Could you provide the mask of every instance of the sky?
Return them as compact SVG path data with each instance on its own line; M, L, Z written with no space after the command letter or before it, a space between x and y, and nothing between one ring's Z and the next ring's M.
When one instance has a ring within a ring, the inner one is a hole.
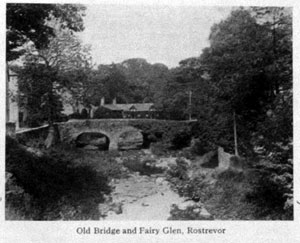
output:
M208 39L211 26L225 18L229 15L231 8L227 7L175 6L156 6L150 5L146 6L136 5L103 5L87 5L86 16L84 19L85 29L79 36L85 44L90 44L93 60L97 65L104 64L118 63L130 58L144 58L150 63L162 63L166 65L170 68L178 66L179 61L191 57L195 57L200 55L203 48L209 46Z

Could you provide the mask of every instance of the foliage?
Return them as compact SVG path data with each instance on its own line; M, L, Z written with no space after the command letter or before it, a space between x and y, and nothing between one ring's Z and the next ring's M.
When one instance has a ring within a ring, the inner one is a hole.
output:
M191 130L190 128L191 124L187 122L181 122L165 120L155 120L155 123L151 120L131 120L130 119L129 124L130 125L137 128L141 130L145 137L146 136L155 136L156 140L158 141L162 141L167 144L168 144L169 147L176 144L172 144L172 141L176 143L177 142L176 146L177 145L181 142L177 139L181 137L179 136L184 136L185 138L185 142L184 140L182 146L186 146L189 142L191 138Z
M93 118L96 119L100 119L111 118L109 119L118 118L122 118L123 116L122 117L122 112L120 111L113 111L104 107L101 107L101 106L95 111L94 116Z
M97 204L103 200L103 194L111 192L108 183L107 178L100 173L94 170L89 166L75 166L67 160L60 159L63 156L47 156L37 157L26 151L16 141L9 137L6 137L6 171L12 173L16 180L17 185L24 189L25 192L29 194L31 198L30 205L31 209L27 213L32 213L36 210L36 214L30 215L36 220L43 220L48 219L52 220L61 218L62 210L64 207L69 208L73 208L75 216L71 219L97 218L96 210Z
M19 89L21 93L21 97L20 101L21 107L25 108L27 112L27 118L26 122L28 126L37 126L42 124L46 121L52 121L59 120L61 116L62 107L62 103L59 96L53 90L53 83L56 81L57 73L55 70L42 64L37 64L27 63L24 68L19 71Z
M281 213L283 218L293 218L293 203L291 203L293 199L293 166L291 162L285 164L275 163L270 159L268 160L262 160L253 168L257 169L256 173L253 176L254 180L252 179L251 183L252 189L247 195L247 199L252 202L258 205L259 207L265 209L260 213L263 215L267 215L273 213L276 209L276 211Z
M71 114L67 117L70 119L87 119L83 116L81 116L83 115L78 112L76 112Z
M176 178L176 180L178 179L182 181L187 180L188 176L187 173L188 165L185 160L181 159L183 158L179 158L177 159L176 160L176 165L171 166L170 170L168 170L168 176L171 181L173 179L171 178Z
M129 59L117 64L105 65L99 65L96 70L91 70L85 90L83 94L84 102L95 105L99 105L101 96L106 98L106 102L110 102L115 98L117 98L118 103L134 103L153 102L166 81L168 79L169 71L167 67L161 64L156 64L152 65L143 59L135 58L137 59Z
M85 7L81 5L67 4L31 4L9 3L7 5L6 19L7 47L6 53L7 55L7 61L16 60L20 55L24 54L23 46L30 41L34 43L35 47L38 49L46 48L49 43L49 39L55 36L54 28L49 25L50 20L56 20L63 29L68 29L75 32L83 30L83 14Z
M181 130L176 133L173 137L171 141L173 148L177 149L181 149L190 145L191 138L191 134L190 129L184 129L186 130Z
M149 176L153 174L159 174L163 173L164 170L161 168L155 167L155 160L149 159L141 159L141 157L139 156L130 156L126 158L124 158L123 162L124 166L128 168L129 170L134 172L138 172L142 175L147 175Z
M79 102L83 102L81 97L84 84L85 86L85 81L88 79L87 74L91 64L90 55L88 47L82 45L78 38L74 36L68 31L56 30L56 37L50 39L49 43L47 48L38 50L33 47L28 48L25 58L25 66L18 73L21 80L23 79L22 74L26 73L28 77L26 80L26 84L34 87L34 75L37 75L33 71L38 72L46 77L39 69L43 64L45 68L52 72L51 77L47 83L48 90L44 92L52 93L51 96L60 96L60 101L64 104L71 104L75 109ZM28 91L20 86L20 92L24 98L20 100L21 103L25 109L31 109L31 104L26 103L27 96L29 96ZM31 89L31 95L35 95L39 97L40 93L35 93L35 89ZM49 99L45 106L53 106L52 101ZM54 120L53 116L48 116L48 120ZM35 68L37 70L31 70L28 66ZM37 106L41 103L37 101Z
M201 156L211 151L215 151L216 147L216 145L210 142L210 139L202 139L198 138L193 140L193 144L191 148L191 151L196 154L201 155Z
M82 149L74 149L74 147L70 145L61 145L48 150L47 153L50 156L59 157L65 160L72 161L75 167L80 166L86 166L91 168L98 173L99 173L109 180L113 178L121 178L126 176L126 172L122 170L122 165L116 161L116 158L122 156L117 152L115 153L111 152L96 150L91 151Z
M130 89L130 98L131 102L151 102L155 101L160 92L160 91L168 79L169 77L169 71L167 67L163 64L158 63L154 64L148 63L145 59L139 58L132 58L126 60L119 64L117 64L117 68L123 72L129 85Z

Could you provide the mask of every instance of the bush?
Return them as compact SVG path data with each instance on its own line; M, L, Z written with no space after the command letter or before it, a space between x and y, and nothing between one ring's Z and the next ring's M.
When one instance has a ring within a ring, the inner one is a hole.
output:
M140 160L142 159L138 156L131 156L124 159L123 163L125 167L126 167L130 170L135 172L139 172L141 175L145 175L158 174L162 173L165 171L161 168L155 167L155 163L156 161L151 159L145 160Z
M208 152L216 150L217 146L209 141L202 139L198 138L193 140L193 143L191 147L191 151L196 154L201 155L201 156Z
M288 163L289 164L275 164L267 160L263 160L253 167L256 169L252 177L253 179L249 182L252 186L252 190L247 194L247 200L255 204L262 209L260 214L264 215L271 214L278 215L284 219L292 219L293 215L293 205L289 203L291 202L293 197L293 186L292 165Z
M60 217L62 207L72 208L76 209L76 218L97 218L96 210L97 204L103 200L103 194L110 192L107 177L87 166L78 166L74 167L69 161L63 160L59 157L50 156L37 157L28 152L19 145L13 138L6 137L6 171L12 174L15 178L16 184L32 197L31 205L33 209L30 210L39 212L31 216L36 220L54 219L62 218ZM8 202L8 206L14 200L12 199ZM94 213L90 214L91 210Z
M188 165L184 159L180 158L179 158L177 159L176 160L176 165L171 166L170 170L168 170L168 174L169 178L173 178L181 180L186 180L188 179L187 170L189 166Z
M122 111L116 110L117 111L110 110L104 107L100 106L101 107L97 108L94 114L93 120L94 119L103 119L108 118L106 119L113 118L123 118Z
M175 149L181 149L190 145L191 139L191 133L189 129L185 129L180 131L179 131L175 133L171 139L172 147Z
M67 117L70 119L85 119L79 112L76 112L71 114Z
M141 130L144 135L152 142L162 142L169 147L177 148L179 149L189 145L192 135L190 127L192 126L188 123L184 122L160 120L145 120L141 121L137 120L130 120L128 125L135 127L140 130Z
M159 142L151 144L150 148L152 153L157 156L164 156L169 155L169 152L168 147L165 143Z

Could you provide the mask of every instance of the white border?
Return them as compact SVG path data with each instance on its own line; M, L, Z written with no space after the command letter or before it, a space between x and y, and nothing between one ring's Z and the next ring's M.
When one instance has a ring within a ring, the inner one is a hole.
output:
M5 20L5 3L1 1L0 8L1 48L1 90L2 94L0 97L1 112L0 119L1 128L0 147L1 151L0 156L0 197L3 199L0 202L0 242L21 242L25 243L42 242L151 242L230 242L262 242L266 243L270 242L274 243L295 242L300 239L300 226L299 222L300 214L300 205L296 203L296 199L300 202L299 184L300 186L299 165L299 131L299 102L300 52L299 43L300 35L299 31L300 17L300 1L284 0L247 1L221 0L202 1L196 0L174 0L170 1L166 0L134 0L70 1L7 1L5 2L44 3L48 2L55 3L112 4L164 5L223 6L289 6L293 7L293 33L294 49L293 53L294 87L294 173L295 217L294 221L147 221L129 221L119 222L97 221L72 221L68 222L56 221L41 222L35 221L4 221L4 191L5 175L4 171L5 117ZM210 228L226 228L226 234L222 235L161 235L157 236L137 235L80 235L76 234L76 228L80 226L91 227L109 227L120 228L124 227L128 228L137 226L158 227L169 226L183 228L187 226Z

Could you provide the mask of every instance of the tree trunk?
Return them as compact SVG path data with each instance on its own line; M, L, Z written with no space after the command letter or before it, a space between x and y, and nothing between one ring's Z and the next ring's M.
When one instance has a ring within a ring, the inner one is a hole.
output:
M53 146L56 142L57 139L55 138L57 138L54 125L53 124L49 124L48 133L47 137L45 141L45 147L48 149Z
M9 96L9 80L10 78L9 73L9 69L8 62L6 62L6 123L9 122L10 118L9 116L10 114L10 109L9 105L10 107Z
M54 91L50 90L48 94L48 120L49 128L47 137L45 141L45 147L48 149L54 145L56 141L56 135L54 126L53 111L53 106L52 108L53 102L53 96L52 92Z
M236 115L234 110L233 115L234 129L234 143L235 151L235 155L238 156L238 151L237 136L236 121Z

